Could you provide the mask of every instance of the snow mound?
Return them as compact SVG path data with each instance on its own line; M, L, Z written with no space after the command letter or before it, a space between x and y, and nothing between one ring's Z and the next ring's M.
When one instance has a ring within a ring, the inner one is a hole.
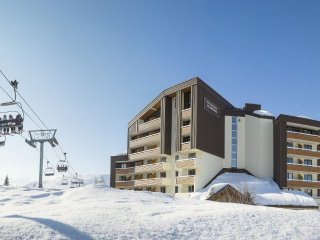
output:
M301 115L300 115L296 117L307 119L314 120L312 118L307 116Z
M265 116L274 117L274 115L268 111L264 110L256 110L252 113L262 116Z
M271 179L265 179L259 178L243 173L224 173L211 182L211 183L207 188L203 189L198 192L191 195L191 198L199 199L204 200L213 194L218 192L222 189L227 185L231 186L240 192L246 189L253 194L256 205L293 206L318 206L314 199L304 192L296 190L281 190L275 182Z

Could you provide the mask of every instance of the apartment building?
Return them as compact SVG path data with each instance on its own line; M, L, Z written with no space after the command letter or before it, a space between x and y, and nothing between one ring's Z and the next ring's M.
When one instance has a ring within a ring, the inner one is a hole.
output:
M294 189L298 189L303 190L320 201L320 121L317 121L303 117L297 117L284 115L280 115L275 121L274 128L275 137L274 138L274 162L275 166L274 176L275 180L281 188Z
M162 92L137 114L128 124L127 155L111 156L111 186L122 189L142 190L163 192L173 195L182 195L202 189L220 172L227 169L233 170L237 169L245 170L258 177L273 177L273 125L274 117L268 115L261 111L261 106L257 104L247 104L242 108L236 108L229 102L199 78L194 78L167 89Z

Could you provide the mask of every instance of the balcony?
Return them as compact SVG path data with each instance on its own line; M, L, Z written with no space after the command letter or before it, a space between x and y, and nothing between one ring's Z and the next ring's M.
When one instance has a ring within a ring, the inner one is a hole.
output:
M182 143L181 146L181 151L190 150L191 149L191 145L190 142L184 142L186 143Z
M160 155L160 149L159 147L157 148L151 149L135 153L129 154L129 160L137 160L146 159L150 158L148 159L154 158Z
M182 160L177 160L176 163L176 167L179 168L195 168L196 162L195 164L196 159L180 159Z
M160 141L160 133L155 133L157 134L154 134L144 137L138 139L132 140L129 143L129 148L137 148L143 146L159 143Z
M189 125L181 127L181 136L190 136L191 132L191 127L192 126Z
M176 184L181 185L194 185L194 176L190 175L186 176L184 176L176 177Z
M303 149L304 148L296 148L288 147L287 150L287 154L296 155L311 157L320 158L320 153L319 151Z
M320 136L316 135L308 134L304 133L300 133L289 131L287 131L287 138L290 139L297 139L299 140L313 142L320 143Z
M292 164L288 163L287 166L287 170L289 171L293 171L304 172L319 173L320 175L320 166L313 165L297 164Z
M191 119L191 108L186 109L182 110L181 119L183 120L187 120Z
M147 132L161 128L160 127L161 119L160 117L155 119L154 119L144 123L139 124L138 127L138 132L141 133Z
M168 178L152 178L148 179L144 179L136 180L134 182L134 186L136 187L153 186L170 185L170 179Z
M134 168L132 167L130 168L116 168L115 170L115 174L122 175L124 175L134 173Z
M149 164L137 166L134 169L134 173L152 172L163 171L171 170L170 169L170 164L168 163L155 163L153 164Z
M310 181L294 179L287 179L287 187L290 188L295 188L299 187L304 188L320 188L320 181Z
M134 181L116 181L115 184L115 188L124 188L133 187L134 185Z

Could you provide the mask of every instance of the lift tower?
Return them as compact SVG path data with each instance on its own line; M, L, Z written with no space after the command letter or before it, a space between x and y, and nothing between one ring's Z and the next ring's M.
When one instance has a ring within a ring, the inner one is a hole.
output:
M43 188L42 182L43 170L43 157L44 147L44 143L47 142L53 147L56 147L58 144L57 139L56 141L55 135L57 130L55 129L50 129L46 130L29 130L30 140L25 140L29 145L35 148L36 148L36 143L40 143L40 160L39 179L39 188Z

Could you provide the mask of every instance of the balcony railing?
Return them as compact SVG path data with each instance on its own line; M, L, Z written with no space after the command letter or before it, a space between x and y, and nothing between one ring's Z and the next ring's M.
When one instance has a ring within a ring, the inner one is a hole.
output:
M135 160L146 159L156 157L160 155L160 148L153 148L155 149L151 149L135 153L129 154L129 160Z
M186 159L176 160L176 167L179 168L195 168L196 164L196 159L192 158L194 159Z
M320 151L315 150L311 150L302 148L291 147L287 147L287 154L296 155L306 156L309 157L315 157L319 158L320 156Z
M157 134L154 134L144 137L133 140L132 139L129 143L129 147L132 148L137 148L139 147L153 144L161 142L160 141L160 133L155 133Z
M134 185L134 181L116 181L115 183L115 187L118 188L124 188L133 187Z
M115 174L122 175L130 174L134 173L134 168L132 167L128 168L116 168L115 170Z
M155 119L154 119L144 123L139 124L138 127L138 132L141 133L150 131L155 130L160 128L161 119L160 117Z
M181 143L181 151L190 150L191 149L191 145L190 142L184 142L186 143Z
M287 170L292 171L307 172L320 173L320 166L314 165L299 164L291 163L287 163Z
M182 110L181 119L183 120L187 120L191 119L191 108L186 109Z
M294 139L302 140L307 141L315 142L320 143L320 136L318 135L316 135L304 133L289 131L287 131L287 138Z
M116 174L121 175L131 174L149 172L155 172L166 171L170 170L170 164L168 163L154 163L152 164L147 164L133 167L127 168L117 168L116 170Z
M297 187L314 188L320 188L320 181L310 181L306 180L292 179L287 179L287 187L289 188L293 187Z
M186 176L182 176L176 177L176 184L181 185L194 185L194 177L193 175L190 175Z
M151 178L149 179L145 179L135 180L134 182L134 186L136 187L153 186L166 185L170 185L170 179L168 178Z
M181 127L181 135L184 136L190 136L191 132L191 127L192 126L189 125Z

